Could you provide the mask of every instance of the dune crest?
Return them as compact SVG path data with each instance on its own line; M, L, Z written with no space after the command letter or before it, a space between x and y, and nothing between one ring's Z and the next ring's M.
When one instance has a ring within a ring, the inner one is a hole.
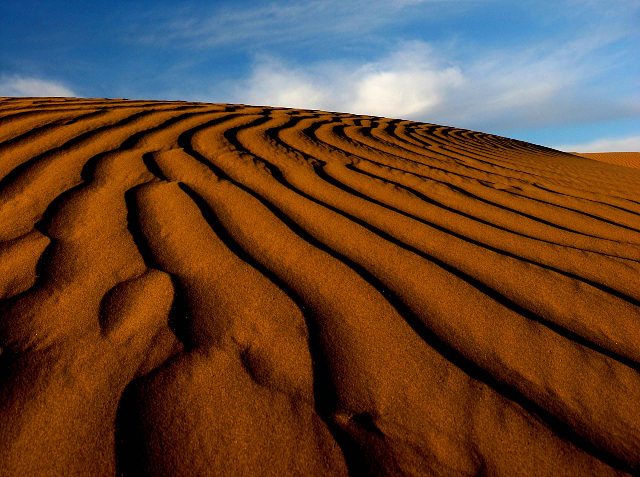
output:
M0 113L0 475L418 475L620 475L640 473L640 172L499 136L432 124L329 112L223 104L89 99L1 98Z

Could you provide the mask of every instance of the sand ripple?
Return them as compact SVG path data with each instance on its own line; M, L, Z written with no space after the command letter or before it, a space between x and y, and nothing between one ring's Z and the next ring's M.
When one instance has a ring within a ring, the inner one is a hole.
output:
M87 99L0 99L0 474L5 475L551 475L640 474L640 171L489 134L417 122L327 112L220 104Z

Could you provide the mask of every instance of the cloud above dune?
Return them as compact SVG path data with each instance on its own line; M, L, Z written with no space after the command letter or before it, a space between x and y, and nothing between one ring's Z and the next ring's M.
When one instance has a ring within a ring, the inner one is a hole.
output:
M77 97L78 95L70 89L60 83L33 77L26 77L15 75L0 75L0 96L17 97Z
M271 57L259 57L249 78L236 87L235 96L247 98L249 103L328 110L341 110L371 115L408 117L428 112L439 105L451 91L464 83L464 78L459 68L443 64L441 60L428 45L414 41L378 61L358 65L350 63L322 63L307 67L297 67Z
M640 6L637 0L566 0L534 2L516 2L505 0L224 0L209 3L203 0L115 2L108 8L61 8L61 2L40 2L38 8L0 6L7 27L0 29L0 94L78 96L145 98L292 106L404 118L468 128L545 144L574 143L595 138L635 133L640 116L640 63L635 61L638 49L637 22Z
M268 2L223 2L205 6L189 1L179 7L163 6L149 13L148 27L132 33L135 42L178 54L179 68L160 72L171 98L307 108L384 116L446 124L532 140L556 141L552 134L537 133L616 121L630 121L640 116L640 103L632 54L636 28L630 20L639 7L629 0L569 0L524 4L499 0L356 0L347 3L337 0L276 0ZM200 73L215 64L216 76ZM197 59L182 60L182 53ZM191 74L185 87L185 71ZM218 67L228 61L230 68Z
M548 49L538 47L516 51L510 49L487 51L470 59L456 57L455 53L445 47L418 41L400 43L394 50L373 61L361 63L345 61L321 62L299 65L271 56L257 56L247 78L236 85L233 94L237 102L338 111L449 124L472 128L512 128L600 119L640 113L640 103L634 100L597 104L597 95L576 95L573 89L588 82L595 76L586 57L596 56L603 43L615 40L604 35L600 38L578 39L567 43L561 48ZM601 69L608 65L601 59Z
M556 149L568 152L577 152L581 153L585 152L640 152L640 135L618 138L604 138L589 142L573 144L561 144L553 147Z

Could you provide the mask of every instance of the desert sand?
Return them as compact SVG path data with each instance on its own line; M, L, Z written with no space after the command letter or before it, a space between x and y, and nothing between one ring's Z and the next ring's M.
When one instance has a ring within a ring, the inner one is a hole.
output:
M606 152L604 153L574 153L574 154L587 158L599 161L622 166L636 168L640 169L640 152Z
M0 475L276 475L495 475L506 476L621 475L640 474L640 170L493 135L431 124L330 112L222 104L91 99L5 98L0 99Z

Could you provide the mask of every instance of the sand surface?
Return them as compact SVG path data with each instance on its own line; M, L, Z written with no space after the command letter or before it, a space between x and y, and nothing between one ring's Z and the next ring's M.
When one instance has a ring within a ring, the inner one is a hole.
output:
M0 107L0 475L383 475L502 476L617 475L640 474L640 171L497 136L431 124L327 112L237 105L92 99L3 98Z
M636 168L640 169L640 152L607 152L603 153L572 153L579 156L607 163L628 167Z

